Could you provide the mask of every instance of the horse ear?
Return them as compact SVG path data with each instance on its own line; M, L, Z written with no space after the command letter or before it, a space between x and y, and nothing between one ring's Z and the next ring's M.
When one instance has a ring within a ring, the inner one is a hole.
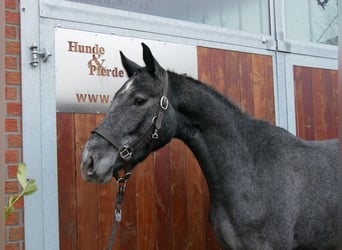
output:
M134 73L135 73L139 71L142 67L127 58L126 57L122 52L123 51L120 51L121 61L124 68L129 78L130 77L134 75Z
M156 76L160 78L163 76L165 70L162 68L152 54L151 50L149 48L146 44L142 43L143 51L143 59L146 65L146 67L149 73Z

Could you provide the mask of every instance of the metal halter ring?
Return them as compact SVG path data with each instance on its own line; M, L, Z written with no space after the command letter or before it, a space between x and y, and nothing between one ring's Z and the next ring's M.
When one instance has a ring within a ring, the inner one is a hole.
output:
M160 100L160 107L164 110L166 110L168 108L169 102L167 97L166 96L162 96Z

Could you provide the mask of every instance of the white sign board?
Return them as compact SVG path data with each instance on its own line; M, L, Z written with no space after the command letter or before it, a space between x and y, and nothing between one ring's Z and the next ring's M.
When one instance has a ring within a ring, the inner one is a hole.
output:
M94 33L68 29L56 28L55 33L56 94L57 106L57 111L62 112L95 113L102 113L106 112L114 95L128 78L122 66L119 51L121 51L130 59L143 66L142 51L142 42L149 46L154 56L163 68L179 73L184 73L197 79L197 51L195 46L191 46L150 40L124 37L113 35Z

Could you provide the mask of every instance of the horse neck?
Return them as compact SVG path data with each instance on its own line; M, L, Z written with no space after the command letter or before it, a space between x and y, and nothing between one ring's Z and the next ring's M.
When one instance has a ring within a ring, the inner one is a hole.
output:
M229 175L234 175L234 179L238 174L239 169L233 166L238 164L249 165L249 155L246 137L251 127L251 118L228 100L208 87L196 80L174 74L170 74L171 96L171 102L176 111L176 118L178 127L176 137L182 140L191 149L199 163L208 185L209 189L220 189L218 184L222 182L222 178L230 178ZM248 178L244 172L244 178Z

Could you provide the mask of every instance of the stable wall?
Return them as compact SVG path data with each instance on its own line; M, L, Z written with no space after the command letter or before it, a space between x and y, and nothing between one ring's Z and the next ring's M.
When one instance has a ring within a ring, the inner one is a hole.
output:
M5 199L7 204L10 195L17 195L20 191L20 186L16 178L16 174L18 163L22 162L22 137L21 120L22 116L21 97L21 89L20 32L20 7L19 0L6 0L5 2L5 34L4 38L5 44L5 57L0 58L5 61L5 82L0 82L4 90L5 102L1 107L4 114L4 120L1 120L1 126L4 126L4 149L0 148L0 154L4 153L4 159L1 155L1 160L4 160L4 165L1 161L0 170L4 172L5 184ZM17 204L14 213L10 216L6 222L5 231L5 249L24 249L24 222L23 200Z

